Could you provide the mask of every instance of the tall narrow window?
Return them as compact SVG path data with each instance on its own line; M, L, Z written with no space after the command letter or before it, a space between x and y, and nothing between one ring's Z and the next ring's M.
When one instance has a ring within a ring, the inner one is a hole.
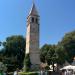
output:
M32 17L31 21L32 19L32 23L34 23L34 18Z
M36 17L36 23L38 23L38 19Z

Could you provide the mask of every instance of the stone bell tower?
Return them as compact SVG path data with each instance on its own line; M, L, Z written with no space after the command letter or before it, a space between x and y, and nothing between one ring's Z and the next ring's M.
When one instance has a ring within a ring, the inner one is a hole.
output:
M34 65L39 65L40 63L40 58L39 54L40 56L39 45L39 16L34 3L33 3L32 7L27 18L27 26L26 39L26 54L29 54L31 65L32 63L32 67L36 66Z

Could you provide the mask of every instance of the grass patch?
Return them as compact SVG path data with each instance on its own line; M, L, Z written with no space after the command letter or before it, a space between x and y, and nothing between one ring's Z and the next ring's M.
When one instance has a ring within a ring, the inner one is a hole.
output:
M38 73L36 72L19 72L20 75L38 75Z

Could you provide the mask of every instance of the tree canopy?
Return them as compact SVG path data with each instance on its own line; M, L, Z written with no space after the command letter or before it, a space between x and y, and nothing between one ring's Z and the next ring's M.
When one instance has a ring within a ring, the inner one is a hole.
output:
M74 57L75 57L75 31L71 31L73 32L70 32L66 34L65 35L60 42L57 43L59 44L54 45L46 44L41 47L40 52L40 56L41 62L47 63L48 65L56 63L61 64L63 64L65 61L66 60L70 62L72 62ZM7 37L5 41L3 42L0 41L0 46L3 45L3 47L1 51L0 52L0 58L7 60L5 61L4 62L4 63L8 63L13 64L18 66L15 67L22 68L23 64L23 62L25 54L25 43L26 45L25 41L26 41L24 37L20 35L16 35L14 36ZM29 60L30 59L26 60L28 63Z
M25 38L23 36L19 35L15 35L13 36L7 37L5 41L3 43L3 47L1 51L1 53L2 53L4 58L3 58L5 63L15 65L13 66L17 66L14 68L19 67L17 68L22 68L23 64L23 62L25 54ZM9 61L9 62L8 63L8 61Z
M69 60L67 61L72 62L74 57L75 57L75 31L71 31L73 32L70 32L66 34L65 35L62 40L62 41L58 43L63 46L65 51L68 55L68 58L65 60Z
M66 34L65 35L61 41L57 43L59 44L55 45L52 45L46 44L43 46L42 46L40 55L41 57L40 58L42 62L48 61L47 62L47 63L51 63L52 60L53 62L52 58L53 58L55 54L58 58L59 59L55 60L58 64L63 64L65 61L66 60L71 63L72 62L74 57L75 57L75 31L71 31L73 32L69 32Z

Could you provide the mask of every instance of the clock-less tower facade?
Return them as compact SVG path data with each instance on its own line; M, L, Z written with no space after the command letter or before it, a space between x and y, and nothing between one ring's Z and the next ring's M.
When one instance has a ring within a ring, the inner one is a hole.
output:
M32 63L32 67L36 66L34 65L39 65L40 63L40 57L39 44L39 16L34 3L33 3L32 7L27 18L27 26L26 39L26 54L29 54L31 65Z

